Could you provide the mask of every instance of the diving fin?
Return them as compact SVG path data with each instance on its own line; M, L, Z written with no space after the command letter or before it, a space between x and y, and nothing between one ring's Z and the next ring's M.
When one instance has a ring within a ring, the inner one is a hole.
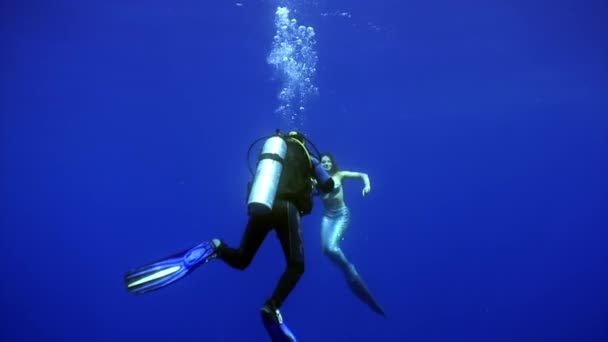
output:
M147 264L127 272L124 277L125 284L129 292L135 294L141 294L156 290L171 284L184 277L199 266L209 261L215 257L215 245L210 241L205 241L193 247L152 263Z
M385 318L388 318L384 310L377 301L372 294L363 281L361 277L355 269L353 265L352 267L351 265L349 275L347 275L347 281L349 286L354 294L367 305L371 309L378 314Z
M298 342L294 334L284 322L281 315L280 311L269 302L262 307L261 311L261 315L263 323L273 342Z

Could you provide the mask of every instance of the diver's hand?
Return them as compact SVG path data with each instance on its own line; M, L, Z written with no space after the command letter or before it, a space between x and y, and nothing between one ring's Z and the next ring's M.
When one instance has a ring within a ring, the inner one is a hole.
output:
M362 196L366 196L371 190L370 186L365 186L362 191Z

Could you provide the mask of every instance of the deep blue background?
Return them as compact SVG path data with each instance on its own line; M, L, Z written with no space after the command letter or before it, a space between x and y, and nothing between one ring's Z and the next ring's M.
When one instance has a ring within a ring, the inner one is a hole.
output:
M319 148L335 153L342 168L370 173L372 188L370 196L362 199L358 180L345 185L353 219L343 247L389 313L390 320L382 320L355 299L338 272L320 252L320 211L304 218L307 264L305 275L282 311L301 341L604 341L608 340L608 254L606 250L608 219L608 79L607 12L602 1L336 1L293 1L299 23L315 27L317 38L319 95L310 103L305 129ZM272 290L284 266L278 243L270 237L247 272L237 272L215 261L172 288L135 298L124 291L122 277L125 270L217 235L236 244L245 223L246 150L251 141L283 125L274 114L279 85L265 59L271 49L276 1L172 1L25 1L4 1L1 6L0 174L2 279L0 283L1 341L267 341L257 309Z

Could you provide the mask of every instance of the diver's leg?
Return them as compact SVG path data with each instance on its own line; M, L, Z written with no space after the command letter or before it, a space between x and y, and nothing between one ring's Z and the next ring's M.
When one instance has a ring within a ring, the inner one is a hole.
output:
M299 213L296 207L290 203L285 201L281 201L275 204L274 213L274 225L284 253L287 265L285 270L278 282L272 295L264 304L261 309L261 316L266 329L273 341L297 341L293 333L285 323L279 309L289 294L293 289L304 271L303 240L301 234Z
M279 280L273 293L270 300L276 308L280 308L284 301L292 290L293 290L304 271L304 250L303 241L300 223L300 216L297 208L291 202L283 202L278 207L276 227L277 236L280 241L284 254L286 262L286 269Z
M233 268L243 270L248 267L259 248L270 230L269 216L256 217L258 216L250 216L245 230L242 236L240 244L238 248L229 247L225 242L215 239L214 242L217 248L217 254L218 258L224 261Z

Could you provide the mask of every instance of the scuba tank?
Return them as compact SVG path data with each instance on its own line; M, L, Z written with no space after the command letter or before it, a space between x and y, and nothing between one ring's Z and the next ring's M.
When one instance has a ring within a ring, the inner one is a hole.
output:
M286 141L279 135L275 135L266 140L258 157L257 167L251 187L247 202L248 210L250 215L262 215L270 213L272 209L277 191L280 178L287 149Z

